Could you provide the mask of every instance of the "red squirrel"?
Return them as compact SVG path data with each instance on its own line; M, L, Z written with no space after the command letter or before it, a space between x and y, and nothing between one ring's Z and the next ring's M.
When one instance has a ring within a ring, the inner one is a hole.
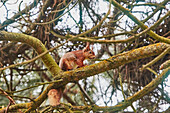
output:
M66 53L60 60L59 65L59 66L62 70L66 71L78 68L85 66L83 63L84 60L87 59L94 59L95 57L95 55L93 51L93 47L91 50L90 48L90 44L91 43L87 42L86 46L83 50L79 50Z
M64 71L72 70L78 68L85 66L86 65L82 62L86 59L94 59L95 57L95 55L93 51L93 49L94 48L90 49L90 44L91 43L87 42L86 46L83 50L79 50L66 53L63 57L62 56L59 63L59 67ZM60 100L62 96L63 92L63 88L60 88L56 89L51 89L48 93L48 97L50 105L55 106L59 105L60 104Z

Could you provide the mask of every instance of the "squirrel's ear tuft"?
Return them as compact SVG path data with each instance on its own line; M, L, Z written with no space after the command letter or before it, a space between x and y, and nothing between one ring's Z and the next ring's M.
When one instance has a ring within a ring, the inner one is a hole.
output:
M88 42L87 41L86 46L83 50L83 52L89 51L90 49L90 43Z

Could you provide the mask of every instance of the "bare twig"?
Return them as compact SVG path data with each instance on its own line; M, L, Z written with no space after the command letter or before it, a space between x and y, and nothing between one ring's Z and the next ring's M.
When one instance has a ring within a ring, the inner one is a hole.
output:
M16 104L14 100L1 88L0 87L0 91L11 101L9 102L15 105ZM11 104L9 104L6 111L7 111L10 105ZM20 113L21 113L23 112L19 109L18 109Z
M125 96L123 87L122 82L122 77L119 71L119 76L121 89L124 100L125 101L126 101L126 97ZM134 107L132 103L130 104L132 105L130 105L135 113L136 113L136 109Z
M104 17L99 23L99 24L95 26L89 30L86 31L76 36L77 37L79 37L87 35L89 33L90 33L102 25L102 24L106 19L109 14L110 14L111 6L111 0L109 0L110 3L108 12L107 13Z
M50 24L56 21L60 18L67 13L72 9L75 7L78 2L78 0L77 0L75 4L67 11L56 18L50 21L42 23L31 23L31 22L24 20L27 22L34 25L45 25Z
M81 86L77 81L77 84L80 89L85 96L92 105L95 104L94 102L87 93Z

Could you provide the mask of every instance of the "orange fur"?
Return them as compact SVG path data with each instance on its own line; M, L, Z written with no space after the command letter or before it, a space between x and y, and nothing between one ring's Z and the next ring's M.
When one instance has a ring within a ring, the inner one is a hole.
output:
M90 45L88 42L87 45L85 48L86 49L74 51L66 53L60 60L59 66L62 70L66 71L74 69L85 66L83 63L84 60L87 59L91 59L95 58L95 55L92 49L90 49Z

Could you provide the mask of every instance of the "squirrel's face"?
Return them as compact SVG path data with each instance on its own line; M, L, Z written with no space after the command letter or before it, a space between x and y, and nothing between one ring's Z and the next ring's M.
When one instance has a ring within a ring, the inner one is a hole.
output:
M91 50L90 48L90 44L91 43L87 42L86 46L83 50L83 55L85 58L86 59L94 59L95 57L95 55L93 51L93 46Z
M91 50L87 51L84 53L85 57L86 58L90 59L94 59L95 57L95 56L94 52L90 49Z

